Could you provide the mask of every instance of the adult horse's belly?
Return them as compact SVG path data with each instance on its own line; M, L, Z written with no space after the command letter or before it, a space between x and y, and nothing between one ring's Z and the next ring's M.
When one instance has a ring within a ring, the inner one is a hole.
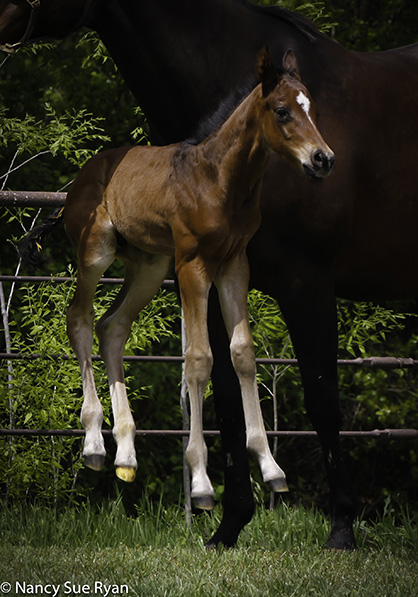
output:
M373 221L365 218L356 222L342 252L337 256L335 271L336 295L359 300L418 298L418 195L415 210L404 208L400 205L398 209L388 211L375 217Z
M402 158L385 159L385 152L380 149L380 157L373 170L369 170L364 178L358 177L357 190L353 195L353 205L348 233L342 248L336 255L335 274L336 291L338 296L357 299L401 299L418 297L418 182L415 171L414 156L410 155L406 151L402 152Z

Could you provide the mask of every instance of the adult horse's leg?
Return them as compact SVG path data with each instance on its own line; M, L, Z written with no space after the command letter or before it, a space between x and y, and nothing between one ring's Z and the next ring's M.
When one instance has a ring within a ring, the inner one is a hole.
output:
M126 273L124 283L115 302L97 323L96 330L100 344L100 352L106 364L114 419L113 434L117 444L117 451L115 459L116 475L124 481L130 482L134 480L137 466L134 443L135 435L135 425L129 405L125 384L123 364L123 355L124 347L129 335L132 323L138 314L149 302L154 296L160 287L168 270L171 258L166 256L148 254L130 247L122 258L126 267Z
M280 279L279 303L290 332L298 360L304 389L307 413L319 437L323 451L330 487L331 531L326 546L331 549L355 549L353 525L357 502L354 490L342 457L339 434L340 426L340 415L337 370L337 325L334 289L330 277L311 264L302 271L292 267L292 278L296 283L289 280Z
M220 544L231 547L236 544L239 534L245 525L249 523L253 515L255 506L250 477L248 455L246 447L246 435L244 414L239 383L231 359L229 338L225 328L216 288L212 287L209 299L209 311L208 315L210 339L214 360L212 372L212 381L214 393L214 401L217 419L221 435L224 477L223 516L219 527L207 544L207 548L213 548Z
M240 383L246 427L247 443L247 448L257 459L261 470L264 482L268 483L273 491L288 491L285 475L273 458L268 443L259 400L256 375L256 368L254 348L248 317L247 304L247 297L249 277L248 261L245 252L238 254L236 259L222 266L215 280L218 290L221 307L225 323L230 339L230 346L233 365Z
M192 489L191 493L195 506L201 509L212 509L214 505L214 491L206 470L207 462L207 447L204 441L202 415L204 391L209 380L213 361L209 341L207 319L207 313L208 295L212 280L203 260L196 258L191 261L184 261L180 267L176 267L180 289L186 334L187 347L185 355L185 376L188 388L190 403L190 434L185 456L192 475Z

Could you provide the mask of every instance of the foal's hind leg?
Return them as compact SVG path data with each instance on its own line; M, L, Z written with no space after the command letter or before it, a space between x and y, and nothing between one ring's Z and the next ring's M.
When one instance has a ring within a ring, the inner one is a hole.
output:
M247 295L249 275L246 253L242 253L235 260L224 265L215 279L225 324L229 335L232 361L240 383L244 410L247 438L247 448L258 460L264 481L268 484L273 491L279 492L288 491L285 475L272 456L268 443L261 411L257 386L255 357L252 337L248 319L247 304Z
M100 351L107 368L114 421L113 434L117 444L117 450L115 462L117 476L123 480L129 482L134 480L137 466L134 444L135 430L135 425L129 405L124 378L123 359L124 346L129 335L132 323L138 314L154 296L160 287L168 270L171 258L166 256L149 254L130 247L124 253L121 257L126 267L125 281L115 302L99 321L96 327L96 331L100 342Z
M91 357L93 342L93 324L94 320L93 299L97 284L103 273L112 262L114 254L104 254L91 265L83 264L83 257L79 255L79 264L76 291L72 302L67 311L67 332L70 342L79 362L82 378L84 400L81 412L81 421L85 431L83 454L86 466L95 470L100 470L104 464L105 450L101 429L103 420L103 411L95 387Z

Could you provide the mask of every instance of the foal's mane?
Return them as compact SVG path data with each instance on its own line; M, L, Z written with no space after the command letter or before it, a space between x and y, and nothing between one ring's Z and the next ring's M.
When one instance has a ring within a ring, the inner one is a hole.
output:
M233 90L225 99L221 101L217 109L211 114L203 119L198 125L197 129L191 137L186 139L186 143L193 145L197 145L208 137L219 128L220 128L229 117L235 109L249 94L258 82L255 76L252 82L246 86L240 89Z

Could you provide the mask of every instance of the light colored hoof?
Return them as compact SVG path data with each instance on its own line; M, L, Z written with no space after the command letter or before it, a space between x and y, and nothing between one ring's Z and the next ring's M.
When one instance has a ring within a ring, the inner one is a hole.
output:
M93 470L98 471L102 470L105 460L105 455L93 454L92 455L84 456L84 462L87 467Z
M118 478L126 482L130 483L134 481L136 476L136 469L131 467L116 467L116 474Z
M268 482L271 491L279 493L286 492L290 491L289 490L286 479L285 477L278 477L280 478L273 479Z
M215 505L215 502L213 496L209 495L205 496L201 496L195 497L192 496L193 502L193 504L196 509L205 510L209 511L213 509Z

